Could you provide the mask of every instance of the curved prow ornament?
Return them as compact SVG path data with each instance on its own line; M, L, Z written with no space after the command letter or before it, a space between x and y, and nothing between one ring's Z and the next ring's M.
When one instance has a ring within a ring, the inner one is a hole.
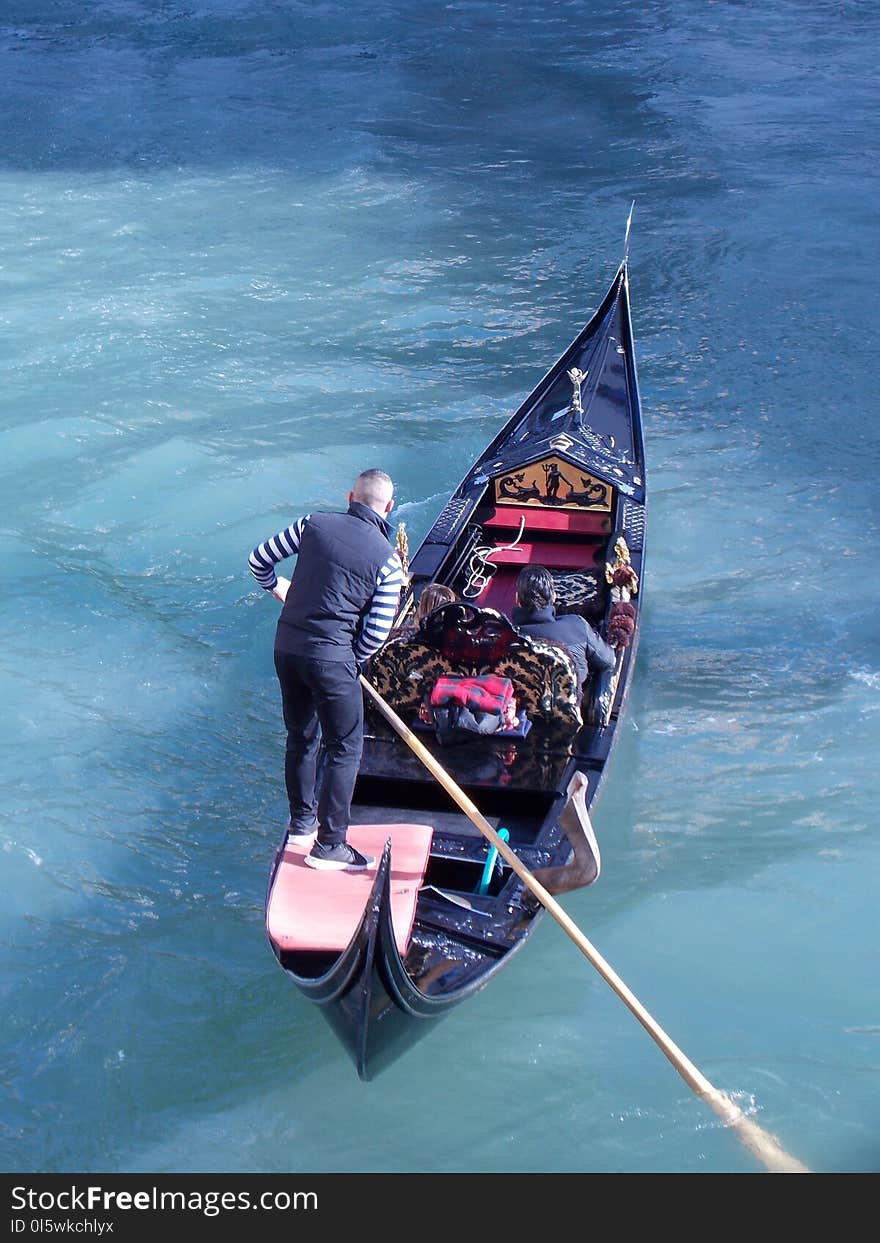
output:
M634 199L631 204L626 224L624 244L624 256L623 261L625 265L628 262L631 227L635 203Z

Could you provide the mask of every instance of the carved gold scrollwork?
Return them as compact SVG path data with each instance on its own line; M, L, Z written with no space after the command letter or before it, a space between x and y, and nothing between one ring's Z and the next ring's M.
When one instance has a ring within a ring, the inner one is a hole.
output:
M409 553L408 538L406 530L406 526L404 522L400 522L397 527L396 536L396 550L402 565L404 574L408 574L409 560Z

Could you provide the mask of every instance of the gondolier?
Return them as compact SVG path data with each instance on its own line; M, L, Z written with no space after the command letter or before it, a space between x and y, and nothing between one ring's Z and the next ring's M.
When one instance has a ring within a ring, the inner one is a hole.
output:
M284 723L287 730L285 780L290 812L288 838L303 843L318 834L305 863L318 870L363 869L375 862L346 842L352 798L363 746L363 699L358 677L359 666L381 647L390 633L404 580L400 558L390 545L387 517L393 506L393 482L385 472L373 468L359 474L350 493L347 513L309 513L252 550L248 565L259 584L284 604L276 629L274 660L281 691ZM294 554L298 558L291 580L277 577L275 565ZM323 743L325 762L320 797L316 791L318 752Z

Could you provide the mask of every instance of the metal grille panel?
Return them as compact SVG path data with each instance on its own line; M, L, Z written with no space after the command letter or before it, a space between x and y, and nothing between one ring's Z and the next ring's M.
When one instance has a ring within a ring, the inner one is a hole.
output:
M450 541L456 529L461 523L464 515L470 504L467 497L449 501L424 539L426 543L445 543Z
M630 549L641 549L644 543L645 527L645 511L644 506L634 504L627 500L624 505L624 524L626 539Z

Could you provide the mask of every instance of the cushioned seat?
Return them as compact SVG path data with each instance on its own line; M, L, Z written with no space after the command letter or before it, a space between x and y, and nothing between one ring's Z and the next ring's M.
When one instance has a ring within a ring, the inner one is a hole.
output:
M368 662L365 675L385 701L398 713L406 718L417 711L424 695L429 694L439 676L451 674L465 674L468 670L450 662L435 648L417 636L392 639Z
M521 634L506 617L496 611L456 602L431 612L414 635L392 639L369 662L365 674L382 697L398 714L410 719L440 676L474 676L490 672L512 680L518 707L524 709L535 726L571 734L581 725L579 680L572 656L560 645Z
M524 646L510 653L500 661L493 671L500 676L509 677L514 684L518 707L526 710L530 718L537 723L558 727L567 732L577 729L582 723L580 708L581 688L575 664L570 654L561 645L523 635Z

